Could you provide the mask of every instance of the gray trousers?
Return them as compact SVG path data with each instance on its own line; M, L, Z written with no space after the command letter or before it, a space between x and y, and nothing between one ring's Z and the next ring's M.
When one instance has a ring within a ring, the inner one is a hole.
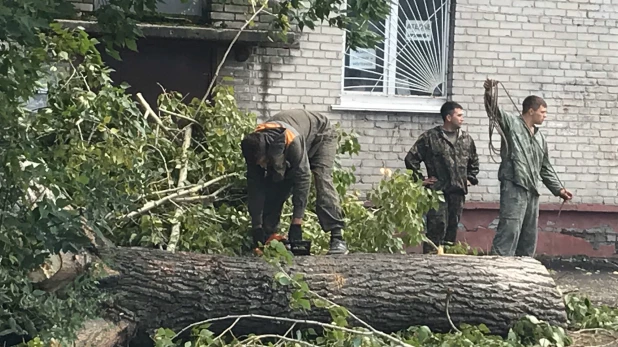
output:
M535 191L530 191L507 180L501 182L500 195L500 205L499 222L492 246L490 254L505 256L534 256L537 244L538 230L539 196Z
M317 135L316 140L312 145L309 154L310 169L313 175L313 180L316 190L316 213L321 227L324 231L328 232L345 227L339 196L334 186L332 173L337 152L337 134L334 130L330 130L325 133ZM263 225L267 235L277 230L279 225L284 202L291 196L292 188L291 180L287 179L277 183L267 182L266 195L263 213Z

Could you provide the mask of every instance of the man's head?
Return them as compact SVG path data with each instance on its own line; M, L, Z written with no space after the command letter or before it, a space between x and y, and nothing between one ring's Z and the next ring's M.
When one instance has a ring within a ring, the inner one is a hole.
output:
M443 120L446 125L455 129L459 129L462 125L464 120L463 109L461 105L457 103L452 101L448 101L442 105L440 112Z
M265 140L262 134L258 132L254 132L246 135L241 142L241 147L242 153L245 159L248 164L254 164L259 165L263 168L266 168L267 164L266 147Z
M544 121L546 117L547 109L547 104L542 98L532 95L525 98L522 105L522 116L525 118L530 119L533 125L541 125Z

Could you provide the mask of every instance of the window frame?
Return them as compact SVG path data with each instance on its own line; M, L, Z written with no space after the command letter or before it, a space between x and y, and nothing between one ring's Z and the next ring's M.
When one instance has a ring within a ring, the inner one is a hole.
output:
M445 38L443 59L445 80L444 87L444 94L438 97L419 95L395 95L396 81L396 60L390 63L392 56L397 56L398 35L397 29L399 17L399 2L404 0L391 0L391 10L385 21L385 55L384 60L385 64L395 65L395 68L383 68L386 82L384 86L385 92L345 91L346 57L346 34L344 30L343 34L341 79L339 103L330 107L334 110L399 112L420 113L439 113L440 107L448 100L452 77L450 71L452 63L452 38L454 26L452 19L455 0L447 0L443 10L447 12L444 21ZM394 31L396 35L390 35Z

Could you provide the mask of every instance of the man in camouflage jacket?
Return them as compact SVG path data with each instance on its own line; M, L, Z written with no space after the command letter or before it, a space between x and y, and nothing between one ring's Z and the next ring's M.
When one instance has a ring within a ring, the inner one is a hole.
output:
M491 92L492 88L497 88L497 82L489 79L484 83L485 93L485 106L489 115L496 111L494 116L506 139L502 140L500 149L501 161L498 176L500 183L500 203L499 222L490 253L505 256L533 256L536 250L538 231L539 190L538 183L539 177L553 195L558 196L565 200L571 200L572 194L563 187L549 161L547 143L543 134L538 128L543 122L546 117L547 104L542 98L532 95L525 98L522 107L522 116L512 114L499 109L494 109L497 102Z
M431 129L421 135L405 157L406 168L412 170L414 178L423 180L423 184L431 189L442 191L446 202L440 204L439 209L429 211L427 215L427 237L438 246L447 243L455 243L459 221L461 216L469 184L478 185L479 161L474 141L469 134L461 129L463 122L463 111L462 106L454 102L446 102L441 108L441 114L444 124ZM424 161L427 171L427 178L422 177L420 165ZM429 244L423 243L423 253L432 252L433 247Z

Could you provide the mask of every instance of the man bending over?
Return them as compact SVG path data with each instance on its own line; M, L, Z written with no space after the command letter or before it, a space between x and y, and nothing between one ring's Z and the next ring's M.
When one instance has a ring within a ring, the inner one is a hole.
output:
M245 136L241 143L242 152L247 164L248 202L252 222L254 247L258 248L258 242L265 244L267 239L277 231L284 203L292 195L293 213L288 236L290 242L302 240L302 221L304 216L308 198L312 172L314 178L317 196L316 211L320 225L324 231L331 233L329 254L345 254L349 251L341 236L344 223L338 194L333 184L332 174L337 148L337 134L327 117L321 114L302 110L290 110L280 112L264 123L258 125L255 131Z

